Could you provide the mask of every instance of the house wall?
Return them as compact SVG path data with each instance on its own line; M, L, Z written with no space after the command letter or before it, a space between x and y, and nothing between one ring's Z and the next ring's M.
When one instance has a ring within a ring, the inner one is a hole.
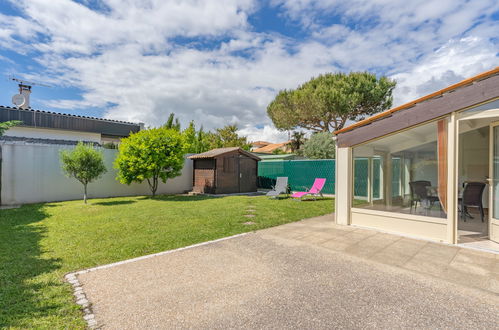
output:
M442 242L447 242L447 219L442 219L389 212L384 212L372 210L358 209L353 208L351 216L351 224L369 228L374 228L389 232L403 234L415 237L420 237Z
M1 190L2 204L11 205L30 203L82 199L83 187L79 182L63 175L60 165L59 156L60 150L72 148L68 146L47 145L2 144L2 157ZM113 167L113 162L117 154L117 150L109 149L102 149L104 155L107 171L102 178L88 185L89 198L119 196L150 195L148 183L126 185L120 184L116 179L117 172ZM181 175L164 183L160 183L157 192L159 194L183 193L192 189L192 178L193 168L191 160L186 159Z
M5 134L5 136L24 137L30 138L53 139L65 140L74 141L85 141L101 143L101 133L94 133L77 131L65 130L59 130L43 128L23 127L13 127L8 130Z

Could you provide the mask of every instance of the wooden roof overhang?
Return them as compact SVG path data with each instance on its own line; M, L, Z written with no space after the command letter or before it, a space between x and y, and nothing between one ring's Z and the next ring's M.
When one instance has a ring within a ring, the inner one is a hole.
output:
M354 124L335 132L338 147L349 147L411 127L449 114L453 112L457 111L499 98L499 66L494 69L483 73L441 90L395 108L383 112Z

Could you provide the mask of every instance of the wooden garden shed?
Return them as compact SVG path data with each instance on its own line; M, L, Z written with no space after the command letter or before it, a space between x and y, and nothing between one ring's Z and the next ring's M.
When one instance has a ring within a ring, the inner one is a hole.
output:
M193 192L217 194L257 192L257 173L259 157L238 147L230 147L228 148L221 148L215 149L202 153L190 156L188 157L193 160Z

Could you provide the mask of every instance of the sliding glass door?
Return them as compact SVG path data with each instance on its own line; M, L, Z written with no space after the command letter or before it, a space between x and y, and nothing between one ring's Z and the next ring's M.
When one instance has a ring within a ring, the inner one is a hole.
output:
M489 232L490 240L497 242L499 242L499 122L495 122L490 125L490 170L490 177L489 181L490 191L489 215L490 220L489 225Z

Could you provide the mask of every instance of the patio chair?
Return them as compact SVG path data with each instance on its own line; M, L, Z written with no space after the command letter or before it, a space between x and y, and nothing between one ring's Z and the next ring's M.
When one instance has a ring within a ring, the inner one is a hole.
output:
M326 180L325 178L316 178L310 190L308 190L304 192L296 192L291 195L291 197L299 199L303 199L303 197L308 196L313 196L315 201L317 196L319 196L323 197L322 192L322 190L325 184Z
M277 177L276 179L276 183L269 192L267 192L266 196L273 198L277 198L281 193L287 194L288 192L288 177Z
M481 182L466 182L464 188L462 195L462 198L459 198L459 201L461 216L464 222L468 215L472 220L473 218L468 212L467 207L475 207L479 209L482 223L484 220L484 211L482 201L482 197L486 184Z
M431 187L431 182L424 180L415 181L409 182L410 189L411 193L411 198L410 209L412 213L412 209L413 205L415 212L419 201L421 207L423 201L428 203L427 207L431 208L435 202L439 201L438 196L432 196L428 195L428 187Z

